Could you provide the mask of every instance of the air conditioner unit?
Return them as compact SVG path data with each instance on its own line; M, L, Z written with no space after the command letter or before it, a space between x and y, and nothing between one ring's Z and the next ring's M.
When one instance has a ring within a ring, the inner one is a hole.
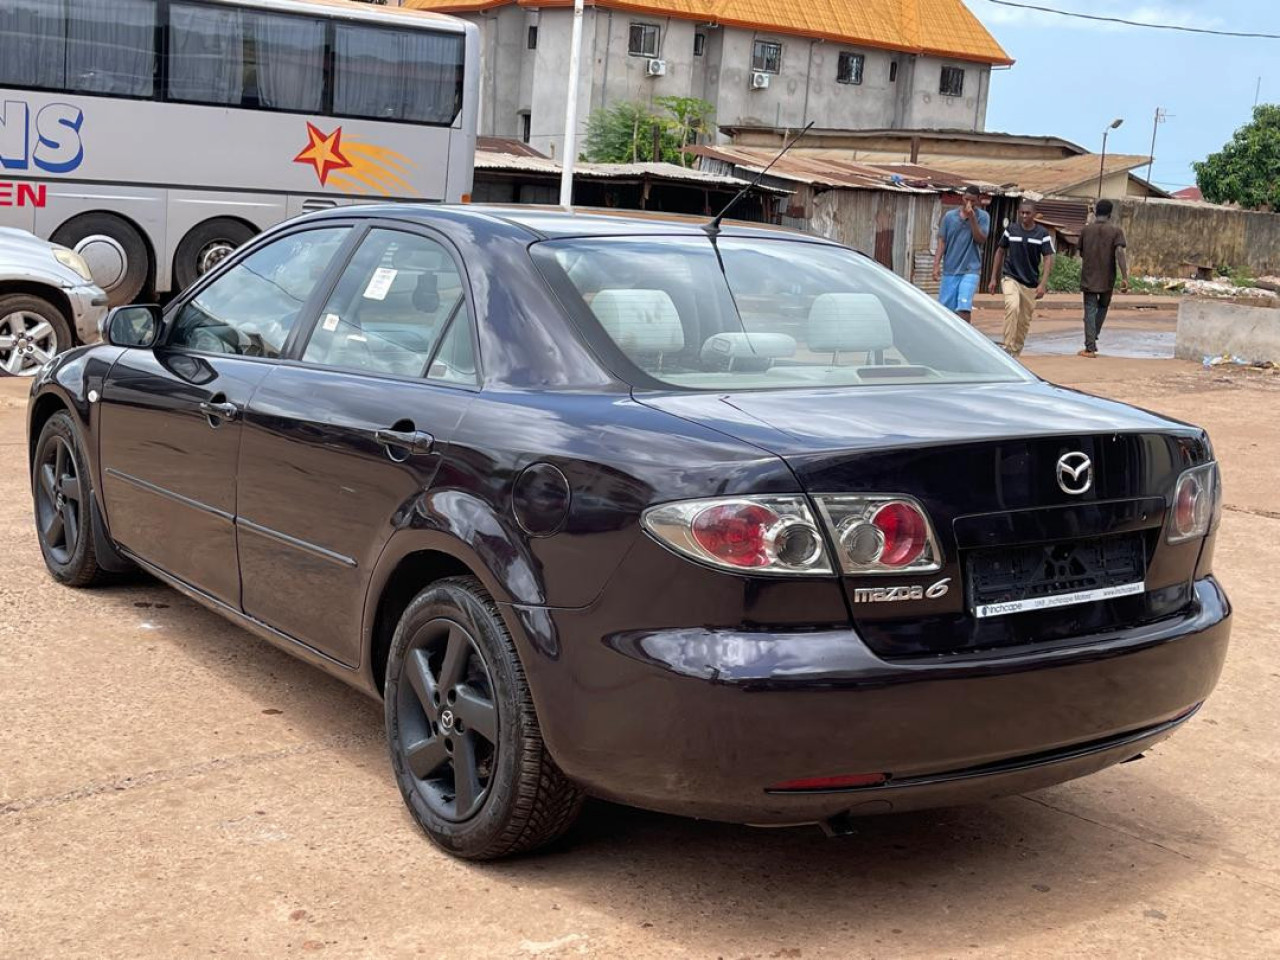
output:
M667 66L665 61L661 59L649 59L647 62L647 75L651 77L658 77L665 76L667 70Z
M751 75L750 88L754 90L767 89L770 84L770 74L762 72L753 72Z

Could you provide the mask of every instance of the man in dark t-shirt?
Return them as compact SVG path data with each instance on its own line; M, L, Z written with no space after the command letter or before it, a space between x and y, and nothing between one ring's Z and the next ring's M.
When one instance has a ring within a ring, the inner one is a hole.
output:
M1082 258L1081 284L1084 302L1085 345L1079 356L1092 358L1097 356L1097 338L1105 321L1114 289L1118 264L1121 277L1121 291L1127 293L1129 276L1126 252L1126 240L1123 230L1111 220L1113 205L1109 199L1098 200L1095 210L1095 219L1082 229L1080 246Z
M989 292L995 294L999 282L1005 302L1004 349L1015 357L1020 355L1034 314L1036 301L1045 297L1047 281L1052 269L1055 251L1052 238L1046 229L1036 222L1036 203L1029 199L1023 199L1019 208L1018 219L1006 227L1000 239L994 262Z

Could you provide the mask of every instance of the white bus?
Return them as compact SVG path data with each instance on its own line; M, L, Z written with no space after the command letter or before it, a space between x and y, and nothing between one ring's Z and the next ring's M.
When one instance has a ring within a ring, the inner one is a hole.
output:
M380 200L463 201L472 189L479 63L476 27L455 18L339 0L0 0L0 226L21 227L80 252L113 304L184 287L254 233L293 215L339 204Z

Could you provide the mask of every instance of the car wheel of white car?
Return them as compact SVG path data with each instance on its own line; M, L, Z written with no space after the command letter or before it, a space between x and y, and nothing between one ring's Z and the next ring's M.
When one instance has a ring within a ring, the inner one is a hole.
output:
M10 376L32 376L46 363L60 352L71 347L73 342L70 329L60 310L52 303L40 297L28 294L0 294L0 374Z

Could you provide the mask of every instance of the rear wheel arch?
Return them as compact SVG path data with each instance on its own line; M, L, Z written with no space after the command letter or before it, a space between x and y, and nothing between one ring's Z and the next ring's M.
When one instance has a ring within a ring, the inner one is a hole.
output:
M407 554L399 559L380 586L369 632L368 661L373 687L380 695L383 691L387 662L393 634L406 608L422 590L437 581L460 576L476 576L476 572L455 556L437 549L422 549Z

